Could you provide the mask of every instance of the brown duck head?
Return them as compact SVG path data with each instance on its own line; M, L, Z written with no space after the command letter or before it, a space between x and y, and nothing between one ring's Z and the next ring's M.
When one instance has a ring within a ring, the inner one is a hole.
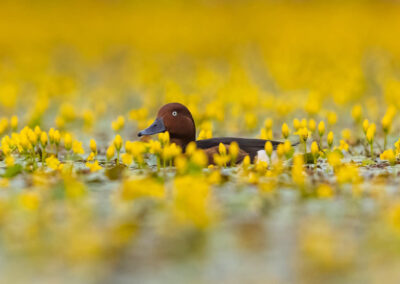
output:
M140 137L144 135L151 135L167 131L169 132L171 142L175 143L183 148L185 148L188 143L196 140L196 133L195 124L192 116L189 110L183 105L179 103L169 103L160 108L158 112L156 120L147 128L139 132L138 135Z

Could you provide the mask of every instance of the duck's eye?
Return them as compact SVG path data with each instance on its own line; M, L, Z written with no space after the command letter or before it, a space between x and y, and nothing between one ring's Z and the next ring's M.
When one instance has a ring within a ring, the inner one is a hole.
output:
M175 118L178 114L177 111L173 111L172 114Z

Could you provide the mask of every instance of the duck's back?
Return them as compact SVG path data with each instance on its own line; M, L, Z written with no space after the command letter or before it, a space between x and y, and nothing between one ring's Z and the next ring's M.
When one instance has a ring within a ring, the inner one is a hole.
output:
M278 145L282 143L282 142L268 140L260 139L243 138L233 137L218 137L214 138L201 140L197 140L196 143L197 147L201 149L209 149L217 146L221 143L228 145L233 142L238 143L239 148L244 151L250 156L252 161L256 155L257 157L257 152L264 149L265 143L268 141L270 141L275 149Z

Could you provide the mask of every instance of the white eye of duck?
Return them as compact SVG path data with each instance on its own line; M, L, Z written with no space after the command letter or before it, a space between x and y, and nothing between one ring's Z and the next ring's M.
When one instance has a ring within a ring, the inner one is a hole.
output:
M178 114L177 111L173 111L172 114L175 118Z

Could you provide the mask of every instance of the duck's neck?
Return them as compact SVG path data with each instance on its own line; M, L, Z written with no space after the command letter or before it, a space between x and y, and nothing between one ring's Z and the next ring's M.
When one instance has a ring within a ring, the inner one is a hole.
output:
M171 143L174 143L182 148L183 151L185 151L186 147L190 142L195 141L195 139L187 138L189 139L176 138L172 138L170 139Z

